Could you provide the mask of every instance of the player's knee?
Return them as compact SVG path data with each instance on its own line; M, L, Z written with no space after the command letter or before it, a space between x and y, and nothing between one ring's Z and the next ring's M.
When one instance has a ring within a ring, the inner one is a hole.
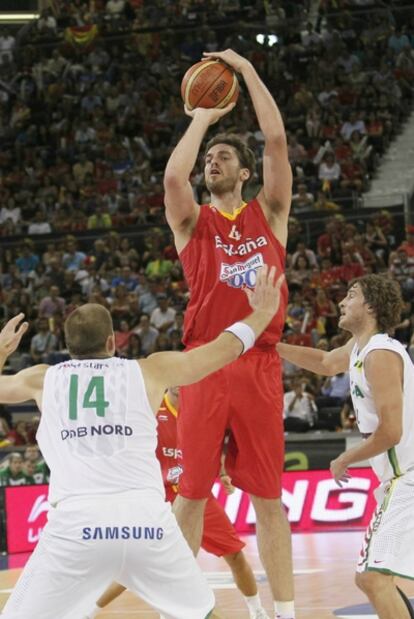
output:
M269 521L270 522L280 517L282 511L281 500L279 499L268 499L257 497L251 494L251 499L256 513L257 519L263 524Z
M226 555L223 557L231 569L238 569L236 568L244 565L244 556L242 552L243 551L239 551L234 553Z
M355 582L358 588L364 592L367 596L372 597L382 592L384 588L388 587L391 583L391 579L388 575L377 572L366 571L361 573L356 573L355 578Z
M179 495L178 495L173 505L173 509L174 513L181 512L179 513L184 513L189 516L193 515L202 515L204 512L204 510L207 499L188 499Z

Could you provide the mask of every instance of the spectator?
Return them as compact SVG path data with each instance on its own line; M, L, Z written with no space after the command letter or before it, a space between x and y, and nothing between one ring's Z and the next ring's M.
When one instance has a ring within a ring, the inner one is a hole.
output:
M317 398L316 402L319 409L331 406L342 406L349 397L350 395L350 384L349 373L347 372L330 377L326 377L322 385L321 392L322 395Z
M366 128L365 124L363 120L359 118L357 112L353 111L349 114L349 119L344 122L341 128L340 132L343 138L347 141L349 141L354 131L358 131L360 135L362 134L366 135Z
M12 444L8 437L10 430L9 426L5 418L1 417L0 418L0 449L6 447L10 446Z
M58 286L52 285L49 290L49 295L43 298L40 303L38 310L38 314L40 318L50 318L57 312L61 313L61 315L65 315L66 304L65 300L62 296L58 296L60 292Z
M130 266L126 265L120 269L120 274L118 274L112 279L111 286L116 288L119 285L123 285L128 292L134 292L137 287L137 278L132 273Z
M297 377L292 382L292 388L284 394L284 427L286 432L307 432L314 426L317 416L317 409L312 395L304 391L301 377Z
M18 421L15 425L13 429L11 429L8 435L9 441L15 446L20 446L29 444L30 440L27 424L25 421Z
M138 334L141 340L142 350L143 356L147 356L153 352L155 345L159 332L155 327L151 326L149 314L142 313L137 327L135 327L134 332Z
M107 211L107 207L98 204L95 208L95 212L88 218L87 229L107 229L111 228L112 224L112 220L111 216Z
M33 243L27 238L21 248L20 255L16 260L16 264L21 274L27 275L34 270L39 263L39 256L33 252Z
M130 338L133 333L130 328L128 321L124 319L125 320L120 320L119 329L115 329L114 333L115 337L115 346L118 356L124 356L128 348Z
M40 209L38 209L35 214L34 218L28 227L28 235L46 234L50 234L52 231L50 224L47 220L45 213Z
M172 261L165 259L160 251L154 251L152 257L147 264L145 271L146 276L151 279L156 278L161 279L169 275L172 269L173 265Z
M407 226L406 235L406 240L402 243L398 249L400 249L404 250L408 257L413 258L414 258L414 225L409 225Z
M158 288L157 283L153 280L148 281L148 285L147 289L143 291L140 295L139 300L139 307L140 311L146 314L151 315L153 311L158 305L157 300L157 294Z
M69 236L66 240L66 250L64 254L63 253L62 265L65 270L71 271L75 271L79 269L83 264L86 258L85 252L78 251L76 245L76 241L74 237Z
M137 359L141 358L145 356L143 353L141 340L140 336L136 333L132 332L129 337L128 342L127 348L125 350L123 355L128 359Z
M24 460L22 469L25 479L25 483L28 485L35 485L36 483L35 479L36 469L36 464L30 460Z
M20 453L13 453L9 455L8 466L4 469L0 471L0 482L1 486L20 486L26 484L26 479L25 475L23 471L23 459Z
M320 189L317 193L317 199L314 203L314 211L336 212L340 211L340 206L332 200L328 200L327 196L325 192Z
M44 9L41 13L39 18L37 22L37 27L40 34L46 36L55 36L56 34L57 22L50 9Z
M313 210L314 200L313 194L307 191L307 187L305 183L298 183L298 192L292 196L292 205L294 214L299 214L305 212L309 212Z
M48 318L39 318L37 325L37 333L32 337L30 345L30 353L22 353L22 361L23 367L30 366L39 363L47 363L49 354L53 352L57 351L58 342L56 336L50 331Z
M165 293L161 293L157 295L158 306L152 311L150 321L152 326L156 328L160 332L165 332L174 324L176 313L176 309L169 307L169 299Z
M2 225L6 222L10 220L12 222L16 225L21 222L21 207L16 206L15 202L13 198L9 198L6 204L0 210L0 225Z
M328 152L323 158L322 162L319 166L318 175L319 178L322 183L322 191L327 192L334 190L338 187L341 174L341 168L339 164L335 161L335 157L332 152Z

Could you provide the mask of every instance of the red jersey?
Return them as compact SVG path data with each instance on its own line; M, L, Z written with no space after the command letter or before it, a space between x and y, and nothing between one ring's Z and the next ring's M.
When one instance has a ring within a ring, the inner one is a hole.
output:
M164 485L166 492L166 500L173 501L177 493L177 487L182 468L178 461L181 455L177 447L177 417L178 413L166 394L157 413L158 429L158 441L156 453L156 457L160 463Z
M284 271L285 261L285 249L274 235L257 200L253 199L248 203L243 204L233 215L221 212L212 205L202 205L197 224L191 238L179 256L190 291L190 299L185 314L183 342L187 345L197 345L213 340L229 325L242 319L252 311L243 288L254 288L256 281L256 271L264 264L275 266L278 274ZM273 320L255 344L259 348L273 347L279 339L283 329L288 295L287 284L283 283L281 291L281 301L279 309Z

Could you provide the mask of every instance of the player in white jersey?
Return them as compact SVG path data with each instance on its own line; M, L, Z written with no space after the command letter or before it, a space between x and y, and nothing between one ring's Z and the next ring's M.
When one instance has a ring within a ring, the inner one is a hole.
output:
M210 343L190 351L157 353L144 360L134 361L116 358L112 320L108 311L101 305L87 304L73 311L65 322L65 337L71 360L52 367L43 364L24 370L13 376L0 376L0 402L10 404L34 399L43 414L36 439L51 471L49 494L50 509L47 523L40 540L3 611L3 619L78 619L108 584L117 581L149 603L167 619L200 619L220 617L214 609L214 597L177 525L169 504L164 501L164 491L160 467L155 454L157 440L155 415L168 385L191 384L231 362L251 347L279 308L281 277L275 282L275 268L261 270L254 293L248 295L253 312L244 321L232 325ZM28 325L20 314L8 322L0 334L0 371L11 353L15 351Z
M381 483L376 493L378 505L365 536L356 576L356 584L368 597L381 619L409 619L414 613L408 600L395 584L394 576L414 579L414 367L404 347L388 335L399 322L402 303L400 288L396 281L379 275L367 275L351 282L347 295L339 305L340 311L339 327L350 332L353 336L346 345L330 352L280 343L277 348L281 357L301 367L319 374L330 376L350 370L351 392L359 428L364 438L362 443L344 452L331 463L331 473L340 486L350 478L349 466L368 458Z

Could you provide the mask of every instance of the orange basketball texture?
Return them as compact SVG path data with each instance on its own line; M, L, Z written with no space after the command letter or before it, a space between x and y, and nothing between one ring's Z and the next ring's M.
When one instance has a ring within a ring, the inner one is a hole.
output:
M195 64L188 69L183 78L181 85L181 96L187 108L192 111L195 107L209 108L222 108L232 102L236 102L239 94L239 86L237 77L233 70L223 63L215 60L207 60Z

